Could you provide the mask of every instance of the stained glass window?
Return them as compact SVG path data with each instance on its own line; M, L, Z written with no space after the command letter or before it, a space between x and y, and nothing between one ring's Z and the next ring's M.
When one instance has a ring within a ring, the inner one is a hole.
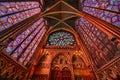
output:
M21 62L23 62L24 65L26 65L30 60L33 55L33 54L41 40L46 31L45 27L43 27L41 31L36 37L28 48L29 51L29 49L32 50L28 52L30 53L27 53L27 49L26 52L23 53L26 54L24 55L29 54L27 56L22 55L20 59L18 60ZM22 61L20 61L20 60L21 60ZM23 61L24 59L24 62Z
M119 14L120 10L120 6L119 8L120 4L120 1L118 0L85 0L83 6L83 11L84 11L101 19L113 24L114 25L118 26L119 28L120 26L120 12Z
M49 38L47 42L47 46L52 46L50 45L55 46L75 46L76 44L76 42L74 36L70 33L66 31L59 31L55 32L51 34L50 34Z
M60 64L62 64L63 63L63 59L61 58L60 60Z
M25 41L26 38L36 29L39 24L40 23L44 20L42 18L39 20L30 27L20 35L12 42L10 43L7 49L7 51L10 55L14 49L18 47L16 46L19 45L24 41Z
M6 50L6 52L10 55L15 59L19 61L21 64L26 65L30 60L33 54L36 49L36 48L40 42L42 38L46 31L44 19L42 18L40 19L36 22L30 27L27 29L22 33L13 41L9 44Z
M78 26L76 27L76 31L77 29L80 35L81 35L84 42L89 51L92 58L97 68L99 68L104 65L104 64L112 59L113 59L113 58L115 55L117 51L117 47L116 43L114 43L108 39L107 35L103 33L103 32L98 29L92 24L85 19L84 18L80 18L78 21Z
M39 7L39 3L37 2L0 2L0 31L2 31L6 29L19 22L23 21L23 20L32 16L40 12L41 10Z
M84 18L80 18L77 23L79 25L76 28L76 29L81 36L85 44L88 49L91 56L95 64L96 69L97 68L100 68L102 66L107 62L111 60L115 55L117 51L117 44L112 42L112 41L109 40L106 34L105 34L97 28L92 24L85 19ZM118 0L84 0L84 3L82 5L82 10L92 15L108 22L118 27L120 26L120 17L119 13L120 11L119 4L120 6L120 1Z

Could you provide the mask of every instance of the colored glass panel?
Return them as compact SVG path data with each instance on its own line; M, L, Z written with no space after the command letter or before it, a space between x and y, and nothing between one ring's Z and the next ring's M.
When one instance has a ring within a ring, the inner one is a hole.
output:
M18 23L36 14L40 12L41 10L39 7L39 3L37 2L0 2L0 31L2 31L16 24L17 23Z
M120 6L119 8L120 4L120 1L118 0L97 0L99 1L95 0L85 0L83 6L83 11L84 11L99 18L104 20L110 23L112 23L112 24L117 26L120 27L120 14L117 13L120 12Z
M46 29L44 27L42 31L41 29L42 32L38 35L39 37L39 38L36 43L32 49L32 51L30 51L29 55L28 55L23 64L24 65L25 65L29 62L33 55L33 54L37 47L39 43L44 35L46 31Z
M4 30L19 22L31 16L35 15L35 14L40 12L40 8L35 8L37 9L34 9L23 12L11 15L0 18L0 31Z
M11 54L14 49L17 48L18 45L22 43L25 39L25 37L26 39L28 35L29 36L37 27L43 20L43 18L42 18L36 22L30 27L22 33L13 41L9 44L6 50L8 54Z
M28 63L37 47L39 43L46 31L46 29L44 25L45 23L42 17L41 19L36 22L31 26L19 35L15 40L10 43L6 49L6 52L10 55L15 59L19 61L20 63L24 64L24 65ZM42 10L38 7L40 7L39 2L0 2L0 31L2 31L26 19L40 12Z
M53 45L54 46L75 46L76 44L75 38L74 37L71 33L63 31L57 31L59 32L55 32L50 35L48 41L47 42L47 46Z
M30 52L32 48L33 50L33 46L34 47L36 42L38 42L38 40L41 35L41 33L43 29L42 30L41 28L40 33L37 34L37 35L28 47L25 52L24 52L19 60L21 62L23 62ZM38 27L42 28L44 24L42 24Z
M12 55L12 58L13 56L16 60L18 57L21 53L20 49L19 51L20 48L25 49L31 42L35 37L39 31L40 31L41 27L37 27L33 33L32 31L32 34L26 39L25 40L15 51ZM17 57L16 55L17 53ZM15 55L15 56L14 57L14 55Z
M18 36L15 40L10 43L6 50L8 54L9 54L15 59L19 59L18 61L22 64L26 65L32 57L33 54L36 49L36 48L40 42L42 38L46 31L46 29L44 25L45 24L43 18L40 19L25 31Z
M12 13L20 11L27 10L33 8L38 8L39 7L39 3L37 2L0 2L0 16L1 16Z
M80 35L81 35L84 42L89 51L92 58L94 62L96 67L99 68L104 65L104 64L112 59L113 59L113 58L115 55L118 49L117 50L117 45L118 44L114 43L108 39L107 35L103 33L103 32L98 29L92 24L85 19L84 18L80 18L78 21L78 26L76 27L76 31L77 29Z

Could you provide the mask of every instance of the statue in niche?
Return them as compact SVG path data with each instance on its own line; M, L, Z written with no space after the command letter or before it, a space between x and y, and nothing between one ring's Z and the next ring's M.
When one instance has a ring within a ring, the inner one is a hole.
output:
M116 79L117 77L115 73L110 69L109 68L108 74L112 79Z
M82 68L82 64L79 64L80 68L81 70Z
M65 60L65 64L68 64L67 60L66 62Z
M104 77L103 74L99 74L99 79L102 80L103 80Z
M63 64L63 60L64 59L60 58L60 64Z

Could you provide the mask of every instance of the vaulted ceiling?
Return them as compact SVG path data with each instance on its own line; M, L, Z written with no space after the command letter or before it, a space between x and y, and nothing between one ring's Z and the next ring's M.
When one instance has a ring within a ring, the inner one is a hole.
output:
M74 30L75 26L75 22L78 16L77 16L74 14L72 13L77 12L73 9L75 9L79 10L79 6L80 2L79 0L44 0L44 10L45 14L44 17L48 22L48 27L51 27L52 26L56 28L62 27L66 27L73 28Z

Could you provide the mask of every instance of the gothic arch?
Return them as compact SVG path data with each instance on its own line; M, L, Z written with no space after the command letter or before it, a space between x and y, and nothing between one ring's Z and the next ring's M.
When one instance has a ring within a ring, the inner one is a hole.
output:
M67 80L65 79L70 80L71 80L71 73L70 69L67 68L69 67L64 67L61 71L59 67L55 67L52 71L51 69L50 80Z
M73 70L75 70L74 73L75 74L76 74L76 70L88 70L88 69L82 57L79 55L74 54L72 57Z
M52 65L54 60L58 57L60 56L64 56L68 61L67 60L67 64L71 64L71 61L68 56L63 53L58 53L58 54L54 56L51 62L51 65ZM69 67L66 65L62 67L59 67L61 71L64 67ZM58 67L58 65L57 65L53 67L51 66L51 69L55 69L53 68ZM70 67L68 68L71 70L72 70Z
M75 57L76 58L80 60L82 62L84 62L82 63L86 66L84 59L82 58L83 57L77 54L74 54L72 57L72 64Z

